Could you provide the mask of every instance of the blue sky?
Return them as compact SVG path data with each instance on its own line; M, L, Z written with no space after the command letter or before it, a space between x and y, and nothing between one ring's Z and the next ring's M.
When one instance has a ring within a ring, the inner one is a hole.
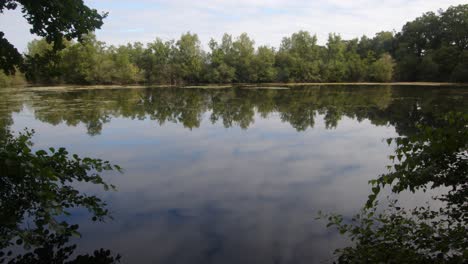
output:
M306 30L318 35L319 43L324 43L329 32L339 33L346 39L360 36L364 34L371 36L380 30L399 30L406 21L411 20L427 11L435 11L441 8L445 9L451 5L464 4L467 0L304 0L206 0L202 1L186 0L142 0L138 1L118 0L84 0L88 5L101 11L109 12L109 16L105 21L103 28L97 32L98 38L109 44L124 44L128 42L139 41L145 43L152 41L157 37L164 39L176 39L183 33L189 31L198 34L204 47L210 38L220 39L224 31L236 36L245 31L255 40L257 45L268 45L277 47L283 37L299 30ZM25 51L27 43L35 37L29 33L29 26L18 11L8 11L0 15L0 31L4 31L8 39L22 51Z

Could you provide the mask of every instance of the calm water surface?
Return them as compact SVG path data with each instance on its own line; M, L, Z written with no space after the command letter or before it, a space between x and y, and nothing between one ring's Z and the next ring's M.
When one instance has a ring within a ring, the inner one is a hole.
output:
M104 192L92 186L81 186L84 191L97 194L108 202L114 219L103 223L91 223L87 212L75 211L71 222L79 223L83 237L77 240L81 251L87 252L104 247L122 255L124 263L308 263L329 262L334 249L347 243L339 234L326 228L324 222L315 220L318 210L342 213L349 217L363 205L369 192L368 180L385 171L392 148L384 142L385 138L413 133L415 120L430 122L435 116L451 111L468 111L468 87L403 87L374 86L298 87L288 89L180 89L175 88L115 89L54 89L38 88L0 90L0 125L18 132L26 127L35 129L35 148L66 147L72 153L105 159L122 166L126 170L123 175L108 174L105 178L119 189L115 192Z

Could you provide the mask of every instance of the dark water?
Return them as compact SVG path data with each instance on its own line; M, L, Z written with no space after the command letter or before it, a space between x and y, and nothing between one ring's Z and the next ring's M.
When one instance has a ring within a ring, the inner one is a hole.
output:
M349 217L363 205L369 192L368 180L384 172L392 149L383 140L388 137L413 134L415 121L429 122L437 116L450 111L468 111L468 87L377 87L330 87L299 87L288 89L180 89L172 88L71 90L51 89L0 90L0 125L18 131L26 127L35 129L35 148L66 147L72 153L105 159L122 166L126 170L123 175L109 174L105 178L119 189L115 192L105 192L88 185L81 186L83 191L97 194L109 203L114 220L103 223L92 223L87 212L75 211L70 222L79 223L83 237L77 240L81 251L86 252L103 247L123 255L123 263L310 263L329 262L334 249L348 243L335 232L326 228L324 222L315 220L318 210L341 213Z

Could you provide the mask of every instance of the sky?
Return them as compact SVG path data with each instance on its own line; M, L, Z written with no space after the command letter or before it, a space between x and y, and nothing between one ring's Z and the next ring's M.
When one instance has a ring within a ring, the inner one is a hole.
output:
M466 4L466 0L205 0L201 1L189 0L142 0L138 1L120 0L85 0L86 4L100 11L109 13L101 30L96 31L98 39L109 44L117 45L137 41L145 43L151 42L157 37L167 40L179 38L181 34L188 32L197 33L204 47L211 38L220 40L224 32L237 36L246 31L255 41L256 45L266 45L278 47L282 38L300 30L305 30L317 35L320 44L325 44L329 32L339 33L343 38L348 39L365 35L371 36L380 31L399 31L405 23L428 11L436 11L441 8L445 9L451 5ZM0 13L0 31L5 32L6 37L22 52L26 51L27 43L38 36L30 35L28 25L19 10Z

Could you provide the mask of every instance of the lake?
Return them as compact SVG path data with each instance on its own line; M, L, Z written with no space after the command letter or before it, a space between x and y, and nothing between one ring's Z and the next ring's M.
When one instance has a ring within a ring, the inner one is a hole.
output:
M393 149L385 143L386 138L415 133L415 121L431 122L435 117L451 111L468 112L468 87L394 86L300 86L296 87L244 87L217 89L177 88L46 88L0 89L0 126L17 132L27 127L36 131L33 140L36 148L65 147L72 153L108 160L123 167L124 174L108 173L105 177L108 182L117 186L117 191L105 192L95 186L83 185L78 187L85 192L98 195L107 201L114 219L101 223L90 222L86 211L75 210L70 221L79 224L83 238L76 239L80 252L88 252L98 248L107 248L122 255L124 263L330 263L334 249L350 243L322 221L315 219L319 210L339 213L350 216L359 210L365 202L370 191L368 181L385 172ZM419 195L408 199L408 203L417 203Z

